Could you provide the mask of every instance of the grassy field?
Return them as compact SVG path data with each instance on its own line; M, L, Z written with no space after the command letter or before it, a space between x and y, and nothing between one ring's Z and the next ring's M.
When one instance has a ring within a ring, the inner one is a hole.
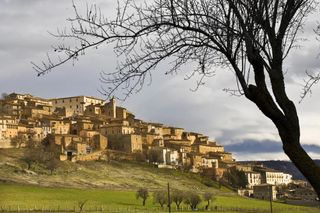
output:
M100 189L81 189L59 188L53 188L23 185L9 184L0 184L0 210L21 210L61 211L65 210L72 211L79 211L78 202L88 200L83 208L87 211L102 212L163 212L159 205L153 203L152 196L147 201L145 207L142 207L141 200L137 200L134 191L115 191ZM212 210L216 207L218 208L214 211L233 212L269 212L269 202L235 196L226 196L218 195L211 205ZM320 209L306 207L294 206L273 202L273 212L282 213L288 212L293 213L313 213L320 212ZM183 204L183 211L188 212L187 205ZM199 208L201 211L206 203L202 202ZM172 211L176 211L175 206Z
M135 191L140 187L147 187L151 192L160 189L166 189L167 182L170 182L171 187L177 189L184 191L192 191L202 194L207 191L212 192L216 198L211 205L212 211L227 212L231 213L238 212L259 213L270 212L268 202L246 198L239 197L233 192L223 187L220 188L215 182L203 178L199 175L176 170L164 169L158 169L146 164L127 162L107 161L74 163L68 162L61 162L58 168L52 175L42 165L34 164L30 170L26 170L26 163L21 160L23 155L23 149L0 149L0 212L11 211L40 211L44 212L53 211L59 212L66 211L72 212L79 211L79 202L87 201L84 208L87 212L164 212L159 205L153 203L152 198L149 198L145 207L142 207L141 202L135 198ZM320 209L295 206L288 205L280 203L273 203L274 213L313 213L320 212ZM188 212L188 206L183 203L183 212ZM206 202L202 202L198 209L203 209ZM176 211L175 206L172 210Z

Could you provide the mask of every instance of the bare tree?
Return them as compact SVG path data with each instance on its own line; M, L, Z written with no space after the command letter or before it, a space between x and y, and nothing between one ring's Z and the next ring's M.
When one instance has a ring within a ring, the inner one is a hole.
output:
M193 192L188 192L185 198L185 203L189 205L192 210L196 210L198 205L201 203L201 197L197 194Z
M207 205L205 207L206 210L208 210L210 204L210 200L211 202L214 198L213 193L211 192L205 192L203 195L204 202L205 201L207 201Z
M50 172L51 176L52 175L54 170L55 170L59 167L60 157L60 153L59 149L56 145L44 144L42 156L42 160L46 167Z
M136 193L136 197L137 199L141 198L142 199L142 203L144 207L145 205L145 203L148 197L149 197L149 193L147 188L139 188Z
M101 79L107 86L100 92L109 95L120 89L125 92L127 96L142 89L144 83L151 80L151 73L161 61L171 58L172 68L164 74L180 71L181 66L189 62L197 62L194 71L188 74L188 78L195 77L199 78L196 88L203 84L203 78L213 76L215 67L221 67L231 70L235 73L237 89L228 91L236 94L243 95L257 106L260 111L273 122L279 133L283 146L284 151L292 161L308 180L320 197L320 169L300 145L300 127L299 120L294 102L288 96L285 86L283 66L284 59L297 44L298 39L297 34L302 27L305 18L317 5L314 0L275 0L271 1L257 0L155 0L138 7L133 0L126 0L123 6L119 6L116 18L112 20L106 19L97 7L88 8L85 14L81 15L74 5L75 17L69 19L71 26L70 33L66 30L61 31L55 36L59 38L75 40L79 43L75 47L62 44L54 47L54 51L66 55L59 57L55 63L51 56L41 66L34 64L35 70L41 75L66 62L76 60L90 48L95 48L102 44L115 43L115 53L124 58L115 73L101 73Z
M171 197L173 202L176 204L178 211L180 208L180 206L183 201L185 197L184 192L178 190L174 190L172 193Z
M153 193L154 201L155 203L159 203L161 207L162 209L163 207L167 202L168 204L168 200L167 193L166 191L156 191Z

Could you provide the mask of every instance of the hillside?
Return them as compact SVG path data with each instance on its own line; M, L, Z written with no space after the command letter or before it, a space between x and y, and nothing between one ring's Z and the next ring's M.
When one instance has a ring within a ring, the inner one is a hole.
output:
M43 186L77 188L100 188L114 190L135 190L140 187L147 187L152 190L166 187L167 182L170 182L172 188L177 188L183 190L194 190L205 191L209 188L205 185L212 185L211 189L216 191L221 194L230 193L228 190L220 191L216 183L206 179L201 178L199 175L187 173L181 171L155 168L150 165L130 162L121 162L113 161L109 162L103 161L97 161L74 163L66 161L60 162L57 170L52 174L41 165L37 164L32 166L31 170L26 170L26 164L21 159L23 155L23 149L0 149L0 181L6 183L30 184Z
M261 163L266 167L281 171L288 173L292 175L294 179L305 180L305 178L301 173L291 161L256 161L254 162ZM315 160L318 165L320 165L320 160ZM248 162L250 161L246 161L244 162Z

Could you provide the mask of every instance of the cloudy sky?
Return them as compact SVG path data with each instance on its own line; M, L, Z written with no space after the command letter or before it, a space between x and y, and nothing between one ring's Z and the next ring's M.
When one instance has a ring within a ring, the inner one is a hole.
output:
M185 128L188 131L195 131L208 135L234 153L237 160L288 159L282 152L277 131L271 122L261 114L255 106L243 97L235 97L223 92L223 88L234 88L234 78L231 72L226 70L219 70L214 77L206 79L206 84L196 92L189 91L195 86L194 81L184 81L185 74L164 76L164 72L169 66L162 63L154 74L152 84L120 104L135 113L137 117L146 121L160 122L166 124ZM98 50L90 51L74 65L66 64L56 69L43 77L37 77L30 62L40 63L51 49L51 45L59 42L47 32L56 32L58 28L68 27L67 18L73 16L72 0L0 0L0 93L7 92L30 93L34 95L48 98L81 95L89 95L104 98L97 90L101 85L98 74L102 71L111 72L115 70L117 60L111 46L104 46ZM320 60L317 56L320 52L320 42L315 41L313 30L316 26L317 19L315 15L307 20L304 30L304 38L308 39L301 43L301 47L291 53L285 64L287 87L289 95L297 105L301 126L301 141L313 158L320 158L320 85L315 86L311 97L307 97L302 103L298 104L300 94L305 76L305 71L314 72L320 67ZM91 0L87 2L96 3L109 16L115 13L115 0ZM80 8L84 8L87 3L83 0L74 0ZM190 71L193 67L185 67L186 71Z

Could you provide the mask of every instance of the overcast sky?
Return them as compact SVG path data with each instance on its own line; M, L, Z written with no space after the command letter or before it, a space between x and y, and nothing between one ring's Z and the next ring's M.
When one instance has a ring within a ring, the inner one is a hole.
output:
M162 63L154 74L152 84L146 87L139 93L120 103L142 120L162 123L185 128L188 131L193 131L202 133L217 141L235 154L237 160L288 159L282 152L277 131L271 122L260 113L256 106L243 97L235 97L223 92L223 88L234 88L235 79L231 72L226 70L219 70L214 77L206 79L206 84L196 92L189 91L195 86L193 81L184 81L184 74L164 76L164 72L169 66ZM31 61L40 63L45 57L52 45L59 42L47 32L56 32L57 28L69 26L66 19L73 16L72 2L68 0L0 0L0 93L6 92L29 93L38 96L49 98L82 95L89 95L104 98L97 90L101 85L98 74L102 71L111 72L115 70L117 60L111 46L106 46L94 51L90 51L74 65L66 64L41 77L36 77L36 73L32 68ZM305 71L314 72L320 67L320 60L317 56L320 52L320 42L315 41L313 30L316 26L317 19L310 17L307 22L304 31L304 37L309 39L302 43L300 48L292 52L285 64L287 87L289 95L297 105L301 126L301 140L313 158L320 158L320 84L314 87L312 96L305 99L302 103L298 104L300 94L305 76ZM115 13L116 0L90 0L89 3L95 3L102 8L106 15L111 15ZM84 0L74 0L81 9L86 5ZM190 71L193 67L185 67L186 71Z

